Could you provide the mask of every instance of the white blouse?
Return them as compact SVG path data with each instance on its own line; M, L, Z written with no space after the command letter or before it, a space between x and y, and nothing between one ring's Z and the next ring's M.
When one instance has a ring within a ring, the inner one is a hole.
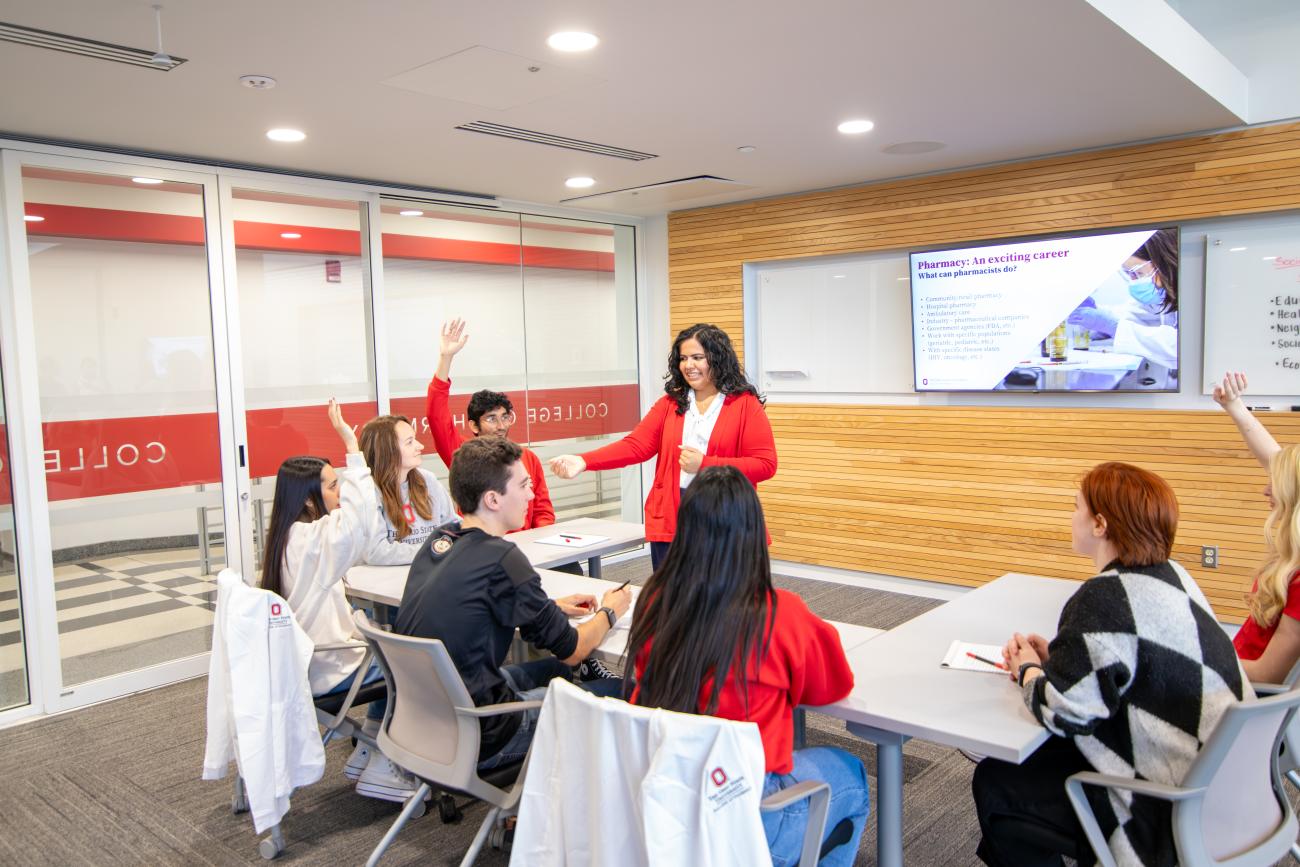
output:
M696 449L707 455L708 444L724 403L726 395L720 392L715 395L707 410L702 415L697 406L695 392L692 388L688 395L688 407L683 423L682 446ZM680 487L685 488L692 482L696 474L681 470L680 475Z

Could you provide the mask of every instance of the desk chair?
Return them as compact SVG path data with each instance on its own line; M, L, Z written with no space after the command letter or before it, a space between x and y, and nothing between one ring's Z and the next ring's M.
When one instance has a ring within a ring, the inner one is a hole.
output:
M1173 836L1182 867L1243 867L1272 864L1292 849L1300 825L1280 782L1276 758L1283 737L1300 703L1300 688L1279 695L1235 704L1226 710L1209 739L1178 786L1088 772L1077 773L1066 779L1066 791L1101 867L1116 865L1083 789L1084 784L1119 789L1173 802Z
M806 798L810 800L800 867L813 867L820 859L831 790L824 782L803 782L760 800L765 776L764 750L756 724L634 706L615 699L597 697L561 680L551 681L529 759L511 863L535 867L616 863L624 867L645 867L659 863L771 864L760 812L776 811Z
M516 810L523 784L522 762L496 769L485 777L477 771L482 718L541 707L541 701L512 702L476 707L442 641L410 637L383 631L371 624L363 611L355 611L356 624L373 649L389 684L389 701L377 740L379 750L398 766L420 779L421 784L367 860L367 867L375 866L409 819L420 814L433 785L445 791L462 793L487 802L491 807L461 863L462 867L472 864L491 833L493 846L498 849L505 839L504 819Z
M1291 786L1300 791L1300 716L1296 716L1285 730L1278 754L1278 770L1281 775ZM1300 685L1300 661L1297 661L1281 684L1265 683L1251 683L1257 695L1262 697L1281 694ZM1295 860L1300 861L1300 843L1292 843L1291 854Z

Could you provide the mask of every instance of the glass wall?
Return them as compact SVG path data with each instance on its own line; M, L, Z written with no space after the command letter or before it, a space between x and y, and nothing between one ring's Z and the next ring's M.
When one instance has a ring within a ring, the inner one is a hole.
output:
M215 574L224 564L225 526L221 506L221 456L216 408L208 257L201 185L143 177L25 166L22 172L36 346L60 654L64 687L201 653L210 647Z
M385 200L382 214L385 314L393 411L416 419L426 446L425 467L445 479L447 468L435 455L425 413L427 389L439 362L440 326L453 318L464 318L469 340L451 364L450 408L454 421L466 437L465 412L471 393L484 388L507 393L517 414L510 438L533 448L543 459L572 450L588 450L626 433L639 419L633 228L551 219L472 208L431 207L417 203ZM593 516L641 520L640 472L634 469L587 474L567 482L546 474L558 519Z
M12 488L9 467L11 463L5 425L3 381L0 381L0 710L24 704L29 700L26 659L17 564L17 548L15 543Z
M342 467L345 453L327 418L327 403L332 396L342 403L347 420L358 426L377 413L367 286L364 276L364 202L236 188L232 191L250 475L254 502L255 554L260 565L261 533L269 519L276 472L283 459L297 455L321 455Z

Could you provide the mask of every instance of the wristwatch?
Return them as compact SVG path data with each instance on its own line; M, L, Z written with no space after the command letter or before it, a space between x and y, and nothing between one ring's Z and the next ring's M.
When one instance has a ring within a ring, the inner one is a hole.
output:
M1030 669L1036 668L1042 671L1043 667L1039 662L1024 662L1018 669L1018 684L1023 686L1025 681L1025 676Z
M616 623L618 618L613 609L607 606L604 606L597 610L606 615L610 629L613 629Z

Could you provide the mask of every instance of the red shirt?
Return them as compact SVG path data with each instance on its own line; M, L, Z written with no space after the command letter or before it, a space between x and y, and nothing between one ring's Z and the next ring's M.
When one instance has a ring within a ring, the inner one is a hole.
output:
M776 588L776 614L767 651L759 668L751 658L747 682L749 705L746 714L743 695L734 676L720 692L716 717L757 723L764 747L767 771L785 774L792 770L793 730L793 709L800 705L819 706L835 702L847 696L853 687L854 680L836 629L813 614L798 594ZM648 640L636 660L635 671L639 679L651 654L653 639ZM701 713L706 704L713 683L705 681L700 700ZM637 704L638 690L634 690L630 701Z
M654 404L634 430L620 440L582 455L590 470L616 469L658 457L654 483L645 505L645 529L647 541L668 542L674 537L676 516L680 500L680 470L679 459L684 421L673 398L666 395ZM724 403L711 435L701 466L734 465L755 485L774 476L777 468L777 455L772 430L763 406L753 394L725 395Z
M450 470L454 453L462 443L473 438L457 429L452 420L449 405L450 381L444 381L434 377L428 386L426 404L426 413L436 452ZM523 454L521 459L533 483L534 498L529 504L522 530L555 524L555 515L541 461L531 449L521 446Z
M1232 640L1238 656L1241 660L1255 660L1260 658L1277 629L1277 622L1267 628L1259 626L1252 617L1248 617ZM1292 575L1285 604L1280 616L1287 616L1300 621L1300 579L1300 571ZM1257 588L1257 582L1252 588L1252 594Z

